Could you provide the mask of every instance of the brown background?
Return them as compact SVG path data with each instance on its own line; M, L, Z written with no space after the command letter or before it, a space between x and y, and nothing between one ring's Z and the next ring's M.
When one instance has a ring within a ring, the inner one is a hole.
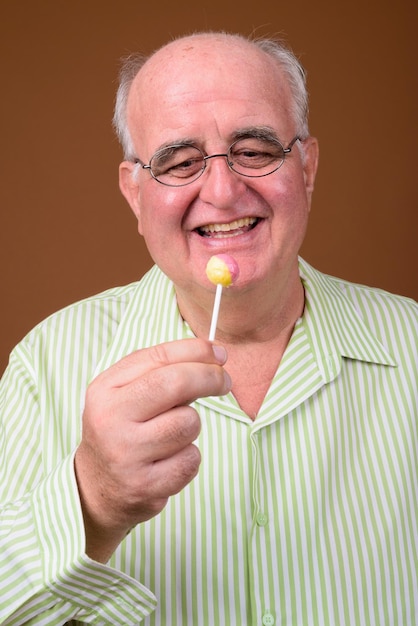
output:
M223 0L176 1L102 0L0 0L1 126L0 246L1 290L0 373L5 366L10 349L36 323L59 307L112 286L137 280L151 263L137 232L135 222L117 187L117 169L121 154L110 124L120 57L134 50L150 51L171 37L201 29L221 29L266 35L282 34L307 67L311 102L311 132L320 139L321 157L309 234L302 252L306 259L325 272L418 298L417 260L418 174L417 9L416 0L354 0L347 2L300 0L258 0L246 3Z

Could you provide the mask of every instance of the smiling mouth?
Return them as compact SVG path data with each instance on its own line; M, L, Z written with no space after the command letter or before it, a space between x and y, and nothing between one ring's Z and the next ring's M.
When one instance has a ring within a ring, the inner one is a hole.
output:
M210 224L197 228L196 232L203 237L220 238L225 237L238 236L252 230L259 223L260 219L255 217L247 217L241 219L235 220L229 223L219 224Z

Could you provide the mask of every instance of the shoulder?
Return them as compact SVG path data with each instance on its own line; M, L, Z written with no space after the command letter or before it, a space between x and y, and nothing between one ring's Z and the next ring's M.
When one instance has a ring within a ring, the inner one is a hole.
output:
M92 365L111 344L127 308L132 300L140 289L141 280L124 286L118 286L71 304L55 312L36 325L13 350L11 356L11 363L15 358L34 373L46 370L50 371L54 368L69 367L71 362L81 361L79 367Z
M372 324L381 323L392 324L397 322L401 322L405 324L405 328L410 327L413 331L418 331L418 303L411 298L389 292L379 288L364 285L333 277L328 277L329 281L333 282L336 287L349 299L360 314Z
M300 258L300 266L301 276L317 289L331 297L337 298L341 296L350 301L357 310L365 315L372 314L374 310L377 313L405 316L416 322L418 315L418 302L408 297L392 293L379 288L369 286L352 282L344 279L326 274L314 268L305 261Z
M323 273L301 260L300 272L311 298L316 304L312 307L321 317L321 321L336 329L344 329L346 336L351 335L354 341L360 342L364 341L367 335L376 339L400 362L405 360L415 362L418 358L418 303L412 299L404 296L391 293L382 289L359 284Z
M136 282L125 286L115 287L81 300L71 304L55 312L36 325L28 335L28 339L40 335L45 335L51 332L56 332L56 328L66 328L68 332L73 328L91 327L102 326L106 319L110 325L117 324L120 319L123 315L125 309L140 283Z

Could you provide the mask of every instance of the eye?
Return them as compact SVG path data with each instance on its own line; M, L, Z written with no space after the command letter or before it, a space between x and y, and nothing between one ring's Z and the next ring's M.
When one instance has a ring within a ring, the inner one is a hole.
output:
M257 138L246 138L238 141L233 144L231 148L230 154L232 162L237 164L245 168L250 168L259 169L268 166L273 163L282 160L284 156L284 151L282 146L279 142Z
M199 149L193 146L171 146L156 153L150 163L151 169L155 177L159 178L164 177L186 178L195 175L203 167L204 161L203 156Z

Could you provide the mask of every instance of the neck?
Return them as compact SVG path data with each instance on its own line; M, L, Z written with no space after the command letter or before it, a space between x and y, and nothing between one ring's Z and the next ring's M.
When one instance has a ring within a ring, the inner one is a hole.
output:
M215 341L225 345L228 355L226 367L233 381L232 392L244 412L254 421L257 415L291 337L297 319L302 316L304 307L304 290L298 271L279 288L277 284L273 290L265 286L255 289L241 290L224 290L221 303ZM208 339L214 294L206 292L198 297L193 297L190 291L183 292L178 290L177 295L180 312L196 336Z
M287 342L296 321L302 315L304 306L304 290L298 274L279 289L278 285L274 291L263 286L246 290L223 289L215 340L228 346L248 346L258 344L266 346L269 342L276 342L281 338ZM196 336L203 338L208 338L214 300L214 294L207 292L202 296L195 297L188 291L177 290L178 306L183 317L187 322Z

